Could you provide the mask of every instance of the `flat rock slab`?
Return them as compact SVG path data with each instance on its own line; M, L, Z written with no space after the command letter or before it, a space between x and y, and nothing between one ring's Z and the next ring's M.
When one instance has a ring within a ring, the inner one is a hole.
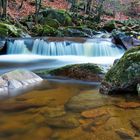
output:
M135 138L135 133L134 133L131 131L124 128L119 128L121 129L117 129L115 132L123 139L126 140L134 140Z
M74 96L67 102L65 106L67 110L70 110L76 112L80 112L85 110L92 109L108 105L113 105L116 100L117 99L112 97L108 98L107 96L97 93L91 94L93 93L81 93L81 94Z
M80 114L85 118L89 118L88 119L90 118L95 119L95 118L103 116L109 114L107 110L100 108L96 108L98 109L93 109L84 111Z
M116 104L116 106L121 108L126 109L139 108L140 107L140 103L136 102L124 102L122 103Z
M140 117L135 117L137 118L132 118L134 119L130 120L131 121L131 125L137 130L140 132Z
M4 74L0 76L0 95L2 95L4 93L8 92L10 90L20 89L28 87L33 84L41 82L43 79L39 77L39 76L32 72L24 70L14 70L16 71L12 71L8 73Z

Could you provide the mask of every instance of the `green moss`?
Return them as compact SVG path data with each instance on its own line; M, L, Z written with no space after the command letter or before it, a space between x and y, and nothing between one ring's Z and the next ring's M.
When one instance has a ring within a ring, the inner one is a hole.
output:
M43 27L43 31L42 35L47 36L45 35L49 36L52 35L56 35L57 34L57 30L52 27L51 27L48 25L44 25Z
M60 25L60 23L55 19L51 19L47 18L46 20L46 24L50 26L51 27L55 28L56 30Z
M79 73L81 72L85 72L86 74L90 73L95 74L103 74L103 70L97 65L89 63L85 63L87 64L79 64L69 65L59 68L51 70L44 70L36 71L35 73L43 75L49 75L47 74L56 75L63 75L64 73L68 73L68 75L70 71L71 72L74 70L79 71Z
M108 72L105 77L105 81L107 81L113 84L114 85L120 85L134 80L138 78L140 78L140 46L138 47L136 47L131 49L127 51L117 64L114 65Z
M43 14L43 18L52 19L54 19L58 21L61 25L62 26L67 25L71 25L72 24L72 20L70 15L68 14L69 13L64 10L63 10L49 9L49 8L44 10L41 12Z
M18 28L13 25L6 23L0 22L0 32L1 36L5 36L9 35L7 36L20 37L22 34L22 30Z

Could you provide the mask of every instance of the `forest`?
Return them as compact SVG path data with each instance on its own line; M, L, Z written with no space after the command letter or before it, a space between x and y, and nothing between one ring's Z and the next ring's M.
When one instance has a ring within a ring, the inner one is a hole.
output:
M0 140L78 140L140 140L140 0L0 0Z

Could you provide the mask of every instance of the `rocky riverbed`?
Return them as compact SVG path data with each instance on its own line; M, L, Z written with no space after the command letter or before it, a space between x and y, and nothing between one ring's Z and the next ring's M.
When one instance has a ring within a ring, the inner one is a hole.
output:
M119 96L110 96L99 94L98 89L99 85L90 84L70 83L63 81L56 82L52 80L47 80L33 90L29 91L24 94L5 100L1 100L0 107L0 125L1 123L0 132L0 140L20 140L30 140L31 138L35 140L70 140L74 139L79 140L129 140L127 139L140 140L140 135L139 131L140 129L140 102L138 97L129 95Z

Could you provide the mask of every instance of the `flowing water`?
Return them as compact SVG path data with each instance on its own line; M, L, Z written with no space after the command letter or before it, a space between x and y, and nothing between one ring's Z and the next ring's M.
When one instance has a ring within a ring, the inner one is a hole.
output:
M7 51L5 55L0 55L0 68L1 66L0 72L1 74L15 69L21 68L30 70L45 69L43 68L49 69L59 67L70 64L85 63L94 63L104 65L112 65L114 61L114 60L119 58L124 54L125 50L121 47L119 47L112 43L110 39L98 39L100 38L92 39L64 38L62 41L62 38L49 39L34 39L28 38L30 39L11 39L7 41Z
M136 96L127 95L123 96L111 96L103 95L98 92L99 83L69 80L49 79L45 79L41 84L27 88L29 89L10 91L4 98L0 95L0 140L52 140L121 140L123 139L128 140L130 137L136 140L140 140L140 107L139 98ZM52 41L44 39L36 39L32 40L28 39L24 40L21 39L9 40L7 48L7 54L0 56L0 74L16 69L21 68L32 70L60 67L68 64L83 63L94 63L102 65L112 65L115 59L120 58L125 51L122 47L119 48L108 39L93 39L89 40L85 39L79 41L67 40Z

